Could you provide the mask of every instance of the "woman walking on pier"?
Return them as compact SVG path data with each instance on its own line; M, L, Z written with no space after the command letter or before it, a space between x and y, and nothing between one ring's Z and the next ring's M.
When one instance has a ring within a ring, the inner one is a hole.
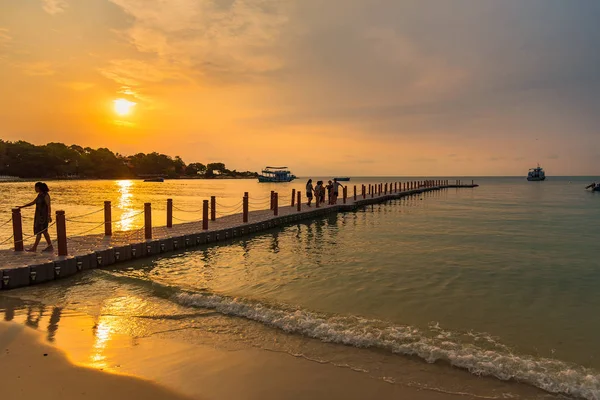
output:
M312 179L309 179L306 185L306 196L308 200L307 204L310 208L312 202L313 194L314 191L312 183Z
M54 249L48 231L48 224L52 221L51 212L51 200L49 194L48 195L49 190L48 186L42 182L37 182L34 187L37 194L39 195L31 202L22 206L18 207L20 209L34 205L36 206L34 220L34 235L36 235L36 239L34 245L26 251L33 252L37 251L37 247L43 235L48 245L43 251L46 252L52 252Z

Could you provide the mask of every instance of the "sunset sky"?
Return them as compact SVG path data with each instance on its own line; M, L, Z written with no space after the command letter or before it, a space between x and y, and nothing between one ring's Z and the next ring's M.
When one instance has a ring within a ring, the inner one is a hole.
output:
M539 161L550 175L600 174L600 0L59 0L0 0L0 139L24 140L39 144L55 141L94 147L106 147L125 154L158 151L192 162L224 161L230 169L257 170L266 165L285 164L297 175L523 175Z

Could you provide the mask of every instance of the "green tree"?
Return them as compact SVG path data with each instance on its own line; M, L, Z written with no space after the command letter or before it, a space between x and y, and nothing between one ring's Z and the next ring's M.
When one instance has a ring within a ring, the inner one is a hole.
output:
M199 174L203 174L205 173L207 169L206 165L205 165L201 163L190 163L185 169L185 175L190 176L196 176Z

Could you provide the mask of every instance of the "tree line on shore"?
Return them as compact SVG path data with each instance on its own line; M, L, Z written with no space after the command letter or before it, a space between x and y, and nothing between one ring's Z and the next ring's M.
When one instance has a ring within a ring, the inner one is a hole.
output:
M204 164L197 162L187 164L178 156L173 158L167 155L154 152L146 154L140 153L129 156L125 156L105 148L94 149L75 145L68 146L62 143L49 143L45 145L36 145L23 141L10 142L0 139L0 175L16 176L22 178L101 178L105 179L141 177L159 177L178 178L185 177L206 178L227 177L240 178L257 176L257 172L229 170L222 162Z

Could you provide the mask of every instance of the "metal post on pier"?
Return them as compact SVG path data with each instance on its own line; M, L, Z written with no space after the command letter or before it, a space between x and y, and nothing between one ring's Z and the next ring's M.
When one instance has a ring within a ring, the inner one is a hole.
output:
M152 220L151 207L151 203L145 203L144 206L144 221L145 235L145 239L152 239Z
M278 194L276 191L274 194L274 213L275 216L278 216Z
M56 213L56 225L57 233L58 255L61 256L67 256L68 254L67 244L66 227L66 223L65 212L59 209Z
M203 209L202 228L204 230L208 230L209 210L209 201L207 200L203 200Z
M111 202L109 201L105 201L104 204L104 224L105 236L111 236L112 234L112 221Z
M243 222L246 223L248 222L249 204L248 193L246 192L243 198Z
M292 208L295 204L295 191L296 193L295 189L292 189L291 202L291 206Z
M167 207L166 211L167 225L168 228L171 228L173 223L173 200L171 199L167 199Z
M23 241L22 222L21 212L19 208L13 208L12 211L13 241L14 239L14 251L23 251L24 249Z
M215 196L211 196L211 215L210 217L211 221L215 221L216 219L216 198Z
M297 211L300 212L301 210L301 191L298 191L297 194Z

